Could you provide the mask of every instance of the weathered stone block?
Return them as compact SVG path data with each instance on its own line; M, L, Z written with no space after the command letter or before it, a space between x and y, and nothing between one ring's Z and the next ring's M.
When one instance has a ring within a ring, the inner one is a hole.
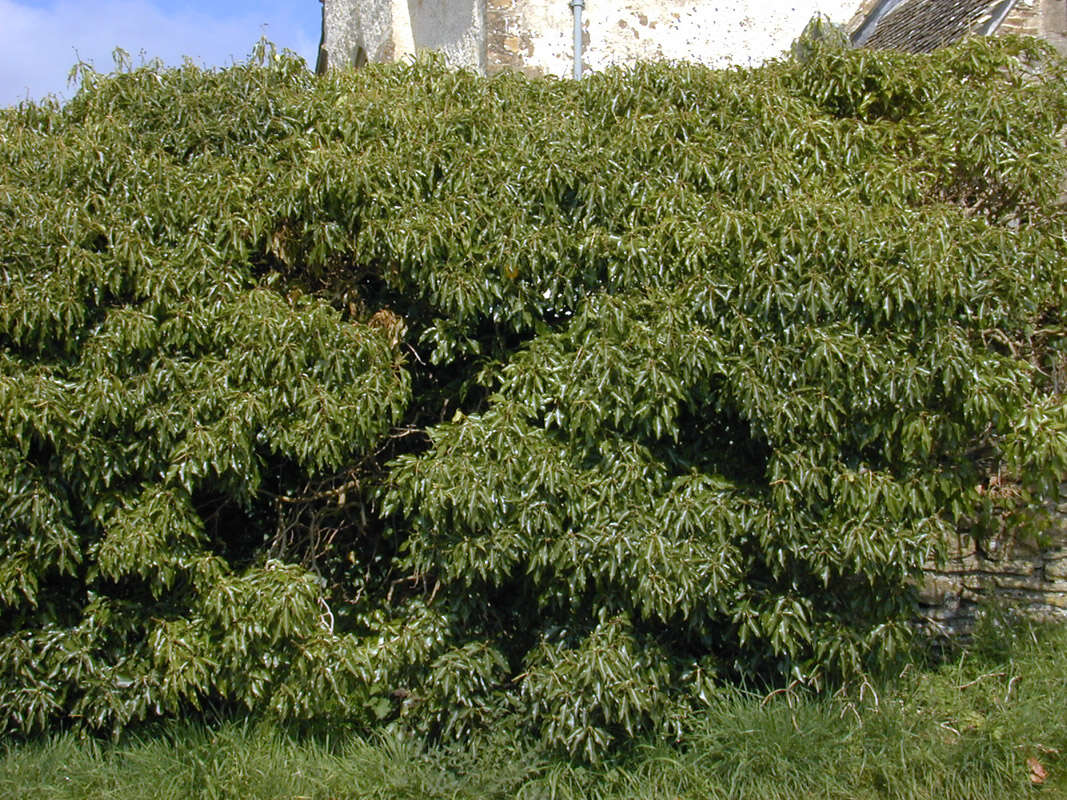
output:
M1024 576L1034 575L1040 573L1043 562L1039 555L1028 558L1006 558L998 562L985 564L986 570L993 574L1000 574Z
M927 569L933 569L940 572L955 574L961 574L980 571L984 568L984 560L973 552L965 557L948 559L944 564L940 566L928 565Z
M1060 593L1056 592L1050 592L1045 595L1043 599L1049 606L1067 613L1067 592Z
M920 603L931 606L938 606L946 602L949 598L958 597L963 588L961 583L950 575L929 575L919 588L918 597Z
M1050 560L1045 563L1044 569L1044 573L1047 579L1051 579L1057 581L1067 581L1067 558L1059 558L1061 559Z
M941 622L954 620L960 616L961 603L958 597L947 597L945 602L935 605L923 607L920 612L922 617L929 620L933 620Z
M1045 583L1043 579L1039 574L1035 575L1025 576L1009 574L992 574L989 579L993 587L997 589L1004 589L1023 590L1037 592L1041 592Z
M987 590L991 583L988 575L984 573L967 573L961 577L961 583L965 591L981 593Z

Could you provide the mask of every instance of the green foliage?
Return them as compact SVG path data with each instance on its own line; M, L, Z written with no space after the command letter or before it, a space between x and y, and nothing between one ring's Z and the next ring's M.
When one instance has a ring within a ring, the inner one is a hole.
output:
M1062 401L1066 240L1057 201L1066 159L1059 140L1067 114L1063 63L1033 42L979 40L926 57L842 51L814 39L800 59L742 72L649 64L572 83L470 75L427 61L312 79L299 62L261 46L255 61L220 71L122 67L109 77L83 71L81 91L65 106L26 104L0 112L0 699L9 728L44 728L68 714L102 730L195 707L240 705L285 719L401 720L435 737L462 737L519 710L551 746L595 759L616 741L648 731L674 736L689 710L710 703L723 679L830 681L890 662L908 645L914 576L955 527L1012 524L1066 472L1067 414Z
M832 696L793 690L764 695L731 688L719 690L704 711L685 722L680 742L642 738L601 765L582 765L558 756L524 733L519 719L509 718L463 742L427 747L417 738L395 730L369 739L333 726L327 735L298 736L274 724L233 721L212 725L169 722L107 744L65 733L7 746L0 754L0 795L48 800L107 797L116 800L211 798L327 800L333 798L520 800L624 800L666 797L679 800L799 800L815 797L837 800L910 800L1062 797L1067 786L1063 753L1067 752L1067 719L1054 711L1067 703L1067 629L1036 631L1022 624L1014 641L983 638L977 649L998 653L997 658L962 656L932 668L910 669L888 682L860 680ZM1043 785L1031 784L1032 758L1048 773Z
M348 709L353 692L332 671L347 647L328 625L321 583L301 565L270 560L282 500L357 463L400 421L410 401L410 380L394 343L378 329L341 315L325 301L278 286L262 240L282 211L264 201L268 176L286 156L267 144L290 142L293 120L278 118L275 107L308 94L311 82L297 62L263 53L266 64L235 67L223 73L148 68L104 78L88 73L79 95L64 108L28 105L3 111L0 186L3 300L0 306L0 594L5 610L0 643L1 705L7 726L38 728L67 713L101 729L219 699L299 715Z

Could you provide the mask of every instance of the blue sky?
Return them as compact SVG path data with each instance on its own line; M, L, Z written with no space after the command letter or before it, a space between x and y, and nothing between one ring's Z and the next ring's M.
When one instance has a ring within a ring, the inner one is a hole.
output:
M118 46L129 52L136 62L140 54L176 65L186 55L202 66L220 66L245 58L260 35L303 56L313 68L322 21L320 0L139 0L0 0L0 107L28 98L37 100L50 93L69 98L67 75L77 59L91 63L102 72L113 67L112 52Z

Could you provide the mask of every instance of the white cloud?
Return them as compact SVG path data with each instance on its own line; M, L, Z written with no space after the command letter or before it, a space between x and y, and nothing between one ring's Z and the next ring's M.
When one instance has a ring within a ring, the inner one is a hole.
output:
M78 59L91 63L101 72L113 68L112 51L121 46L138 62L140 54L177 65L185 55L206 66L218 66L245 59L257 39L263 34L278 45L296 51L313 66L318 30L308 13L299 15L281 3L262 3L257 11L218 17L195 11L164 11L148 2L133 0L103 0L89 3L63 0L43 6L27 6L13 0L0 0L0 107L28 98L37 99L52 93L68 98L67 74ZM318 5L305 2L304 12L317 13Z

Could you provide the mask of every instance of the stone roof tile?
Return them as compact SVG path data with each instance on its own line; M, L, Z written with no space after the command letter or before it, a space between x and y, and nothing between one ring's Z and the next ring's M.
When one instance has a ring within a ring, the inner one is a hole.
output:
M971 33L981 32L1000 10L1004 0L902 0L879 20L875 29L863 44L867 47L878 49L893 49L911 52L928 52L952 43Z

